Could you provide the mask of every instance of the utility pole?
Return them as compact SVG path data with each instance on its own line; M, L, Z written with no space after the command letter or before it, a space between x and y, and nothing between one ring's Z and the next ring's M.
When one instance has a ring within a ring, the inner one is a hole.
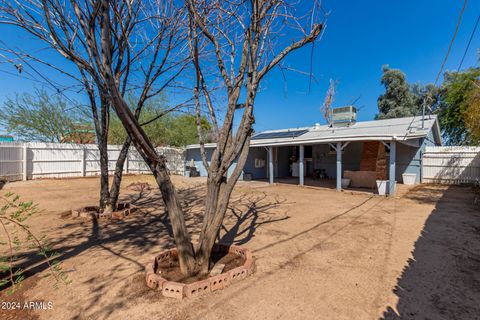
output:
M423 100L422 107L422 129L424 129L425 112L425 105L426 99L425 95Z

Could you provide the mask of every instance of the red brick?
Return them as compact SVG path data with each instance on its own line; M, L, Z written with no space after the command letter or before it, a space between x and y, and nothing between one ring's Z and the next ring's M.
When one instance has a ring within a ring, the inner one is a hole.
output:
M213 292L214 291L219 290L224 288L230 284L231 275L228 271L227 273L220 274L216 276L209 278L211 291Z
M220 251L227 252L241 256L245 259L244 265L229 271L205 280L200 281L189 284L184 284L172 281L168 281L156 273L157 263L179 255L176 249L165 250L156 256L154 260L148 263L145 267L145 277L148 287L159 290L161 290L163 296L178 299L188 298L202 295L206 293L222 289L229 285L232 282L243 279L253 272L255 266L252 254L250 250L239 246L231 245L233 246L220 245L216 244L214 248L215 251Z
M238 246L234 245L231 245L229 249L229 253L241 256L245 258L247 250Z
M157 263L170 259L171 255L171 254L170 250L165 250L156 256L156 259Z
M245 267L241 266L243 267L238 267L233 269L229 271L230 275L231 281L232 282L244 279L248 274L248 270Z
M360 171L372 171L376 172L376 179L381 180L386 180L386 159L385 146L381 143L377 141L367 141L363 143L362 156L360 163Z
M145 266L145 271L146 275L153 273L155 273L154 265L154 261L152 261L148 262Z
M189 284L185 284L184 289L185 297L189 298L198 296L202 295L211 291L211 285L209 279L201 281L199 281Z
M245 260L253 260L253 256L251 251L248 249L244 249L244 254Z
M151 274L147 274L146 279L147 286L152 289L157 290L157 289L161 290L163 289L163 285L167 280L163 278L159 275L158 274L150 273Z
M255 268L255 266L254 261L252 256L248 257L247 258L243 266L246 268L249 275L253 273Z
M116 212L112 212L112 218L118 219L122 219L125 218L125 213L121 211L114 211Z
M113 214L114 213L99 213L98 216L100 218L105 218L107 219L112 218Z
M184 295L184 289L185 285L181 283L168 281L164 281L162 287L162 292L163 296L168 297L179 299L183 299Z

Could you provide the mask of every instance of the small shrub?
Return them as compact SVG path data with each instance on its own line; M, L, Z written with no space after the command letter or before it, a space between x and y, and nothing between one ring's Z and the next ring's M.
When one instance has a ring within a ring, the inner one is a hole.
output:
M29 217L38 212L38 206L31 201L22 201L19 196L12 193L6 193L0 200L0 246L1 250L0 261L0 288L9 287L7 294L12 294L25 278L24 273L26 271L18 266L19 256L19 252L25 252L25 249L36 252L41 258L40 262L48 265L49 274L53 276L54 280L54 286L57 287L59 283L69 283L67 276L62 270L57 254L53 252L45 236L38 237L31 232L29 227L26 223Z

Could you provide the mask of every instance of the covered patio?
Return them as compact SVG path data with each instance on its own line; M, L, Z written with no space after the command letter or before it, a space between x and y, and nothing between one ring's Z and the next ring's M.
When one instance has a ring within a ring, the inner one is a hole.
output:
M329 186L333 183L337 191L342 191L342 178L350 180L349 188L367 188L369 192L377 190L377 181L384 189L386 195L395 196L396 182L403 182L404 176L409 176L413 183L420 183L422 179L422 158L426 146L441 145L441 134L436 116L428 116L428 118L412 117L359 122L339 123L309 127L265 131L254 134L251 139L248 157L243 169L243 180L265 180L272 184L281 181L302 185ZM186 163L195 165L202 177L207 175L201 159L199 145L187 146ZM211 156L215 143L205 145L207 157ZM235 163L228 171L235 169Z
M291 184L295 182L299 185L304 186L325 187L323 188L334 187L338 191L342 191L342 179L345 175L343 164L343 156L345 150L352 141L356 143L362 149L365 142L373 142L370 140L365 141L359 140L354 140L345 142L336 142L313 145L307 145L310 149L320 145L329 146L330 150L334 150L336 158L334 180L328 177L318 177L310 172L307 172L307 166L308 161L313 162L312 167L313 171L321 169L316 168L316 157L314 152L310 154L308 160L305 158L305 149L306 145L302 144L298 145L292 144L293 145L275 146L272 145L264 147L268 149L268 180L271 185L277 182ZM298 148L299 153L298 161L292 162L291 167L295 165L295 169L290 169L291 177L278 177L278 170L275 170L275 166L279 164L278 156L280 147L290 147ZM388 142L380 141L381 145L383 145L388 152L388 187L387 192L389 196L395 195L396 157L396 140ZM362 158L358 164L353 164L357 172L361 172L360 167L364 154L362 154ZM349 188L361 191L366 191L365 188L353 186ZM350 168L352 165L352 161L350 161ZM298 164L298 174L296 169ZM372 172L365 170L363 172Z

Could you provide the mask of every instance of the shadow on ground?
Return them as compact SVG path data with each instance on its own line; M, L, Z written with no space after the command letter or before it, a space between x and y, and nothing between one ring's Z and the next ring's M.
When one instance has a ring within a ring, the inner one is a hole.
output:
M217 239L218 243L229 244L244 245L251 240L259 226L289 219L288 214L280 215L276 212L270 210L278 208L281 204L286 204L286 199L276 196L270 196L265 192L261 192L245 197L241 197L230 202L224 222L221 227L221 231Z
M422 186L421 190L412 191L405 196L414 201L429 203L437 202L435 208L427 220L420 236L416 242L413 253L413 258L409 260L400 277L394 290L399 300L395 308L390 306L384 311L382 319L479 319L480 315L480 207L474 204L474 196L471 188L451 186L446 190L433 186Z
M63 213L64 223L47 234L54 251L59 254L59 262L87 253L102 255L107 257L114 256L120 259L112 259L118 266L108 269L100 276L92 276L87 282L92 288L92 297L88 299L90 305L85 305L84 309L88 311L109 288L111 282L128 280L126 286L120 291L119 299L103 310L102 316L107 316L118 307L132 299L150 294L144 283L143 264L139 262L139 258L174 246L173 236L168 214L164 209L163 201L157 188L147 188L143 187L123 197L122 201L130 202L141 208L139 212L123 220L106 220L74 219ZM288 219L286 215L273 210L285 200L259 192L237 195L232 197L222 230L221 242L245 244L254 236L256 230L260 225ZM205 186L201 185L178 190L187 225L193 237L198 236L203 218L203 209ZM25 275L27 279L47 269L48 265L34 252L26 252L18 257L18 268L27 269ZM130 274L129 279L119 278L120 271L126 271ZM80 267L73 267L65 273L77 271ZM155 292L152 296L159 297Z

